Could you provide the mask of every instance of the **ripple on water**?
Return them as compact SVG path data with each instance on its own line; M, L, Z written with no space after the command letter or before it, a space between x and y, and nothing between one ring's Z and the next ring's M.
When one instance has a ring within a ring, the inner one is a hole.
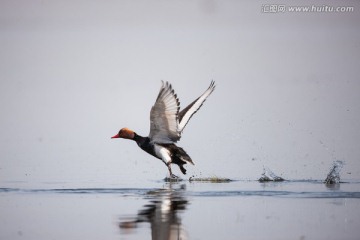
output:
M342 182L340 189L340 184L324 185L322 181L310 180L288 181L281 182L261 183L254 181L239 181L233 180L230 182L220 184L211 182L193 182L193 181L174 183L164 183L171 184L180 185L184 195L198 197L230 197L234 196L243 197L250 197L254 196L267 197L308 198L360 198L360 182L348 183ZM26 194L89 194L110 194L124 196L150 196L162 193L165 187L161 188L69 188L37 189L7 188L0 188L0 193L5 194L9 193Z

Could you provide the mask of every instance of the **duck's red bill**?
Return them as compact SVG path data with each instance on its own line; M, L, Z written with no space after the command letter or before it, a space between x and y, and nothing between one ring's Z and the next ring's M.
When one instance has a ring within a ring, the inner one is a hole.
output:
M119 134L114 135L116 136L110 137L113 138L119 138Z

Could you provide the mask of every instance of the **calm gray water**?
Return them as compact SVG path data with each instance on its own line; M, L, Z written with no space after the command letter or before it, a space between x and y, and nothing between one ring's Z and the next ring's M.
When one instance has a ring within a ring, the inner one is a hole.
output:
M168 183L160 180L141 183L124 185L112 185L108 187L98 187L101 183L64 183L49 182L39 184L40 188L29 188L25 182L6 182L0 190L0 239L358 239L360 235L360 181L344 181L340 184L326 185L321 181L309 180L261 183L257 181L234 181L226 183L194 182L185 181L174 183Z

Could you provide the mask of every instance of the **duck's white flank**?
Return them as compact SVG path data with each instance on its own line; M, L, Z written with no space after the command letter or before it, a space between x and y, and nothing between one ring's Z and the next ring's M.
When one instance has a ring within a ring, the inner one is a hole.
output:
M169 164L167 163L171 162L171 160L170 151L166 148L157 144L154 144L154 148L156 156L160 157L165 164Z

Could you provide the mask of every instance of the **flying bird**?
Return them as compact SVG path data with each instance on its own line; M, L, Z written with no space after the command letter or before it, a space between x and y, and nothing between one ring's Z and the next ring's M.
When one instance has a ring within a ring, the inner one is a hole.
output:
M184 149L174 144L180 140L183 131L190 119L200 108L208 97L215 89L215 82L211 80L211 83L207 90L199 97L182 110L180 112L180 102L170 83L166 82L166 83L163 82L156 100L150 111L150 132L148 137L142 137L135 132L127 128L123 128L114 136L111 138L121 138L134 140L141 149L163 161L167 167L171 178L178 178L172 172L170 164L177 164L183 174L186 174L186 169L182 166L187 163L194 164L190 156L186 153Z

